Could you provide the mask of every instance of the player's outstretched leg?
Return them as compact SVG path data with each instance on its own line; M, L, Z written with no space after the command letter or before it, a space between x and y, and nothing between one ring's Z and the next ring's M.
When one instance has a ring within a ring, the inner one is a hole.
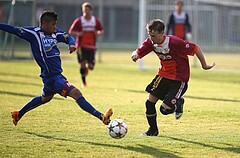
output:
M175 112L175 117L177 120L181 118L183 113L183 111L184 99L182 96L177 102L176 107L177 105L177 108Z
M97 110L82 96L80 96L76 101L81 108L85 111L89 113L98 118L106 125L110 122L110 117L112 116L113 112L113 110L111 108L107 110L108 111L104 114L103 114Z
M11 112L12 117L13 121L13 124L16 126L18 122L22 117L25 113L37 107L42 104L43 104L41 96L38 96L34 98L29 102L19 111L15 111Z
M110 122L111 121L110 118L112 116L113 112L112 108L110 108L105 112L106 113L101 115L102 117L102 122L106 125L108 125Z

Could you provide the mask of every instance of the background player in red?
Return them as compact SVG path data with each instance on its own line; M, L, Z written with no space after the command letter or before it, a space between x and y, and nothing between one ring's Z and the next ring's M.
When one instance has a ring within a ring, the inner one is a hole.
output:
M147 24L147 29L149 37L142 43L141 47L137 48L132 54L132 59L135 63L139 58L142 58L149 53L153 51L159 57L161 66L160 67L158 73L151 83L145 88L148 93L148 97L145 104L146 106L146 116L150 127L147 131L141 135L146 136L158 136L158 130L156 118L157 116L155 105L159 99L163 101L160 107L160 110L163 115L171 114L175 112L175 118L178 119L182 116L184 100L183 95L186 91L190 74L188 55L193 56L195 53L199 60L203 69L206 70L213 68L215 65L215 63L207 64L203 53L197 44L192 43L181 39L175 36L171 35L165 35L164 33L165 25L163 21L159 19L154 19Z
M191 24L189 22L189 18L188 14L184 11L183 10L183 5L184 5L183 1L179 0L175 1L175 11L171 13L171 14L168 21L166 34L171 34L177 36L182 39L187 40L191 40L192 35L191 34Z
M86 2L82 4L82 10L83 14L82 16L75 19L71 26L69 30L69 33L75 36L76 36L77 57L80 65L80 72L83 84L83 88L87 86L86 80L86 76L88 73L88 69L93 70L94 68L95 62L96 44L96 40L97 36L104 34L104 30L101 23L99 19L92 15L93 8L91 4L87 2Z

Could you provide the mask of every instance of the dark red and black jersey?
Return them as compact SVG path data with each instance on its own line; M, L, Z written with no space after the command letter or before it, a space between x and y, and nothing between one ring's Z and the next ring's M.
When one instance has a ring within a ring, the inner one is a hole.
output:
M76 37L76 47L79 48L79 47L84 48L90 50L95 50L96 48L96 39L97 39L96 35L96 31L100 31L104 30L102 25L99 19L94 16L92 16L90 20L85 19L82 15L81 17L75 19L71 26L69 30L69 32L74 31L78 32L82 32L82 35Z
M186 39L186 33L190 33L192 29L191 28L191 24L189 22L189 17L187 13L183 11L180 14L175 11L171 14L171 15L169 19L169 23L167 25L166 30L167 28L166 34L170 35L168 34L174 35L182 39Z
M159 75L168 79L180 81L184 82L188 82L190 74L190 70L189 63L188 55L193 56L196 52L198 48L198 45L187 41L185 41L175 36L169 35L168 36L164 36L164 41L160 44L154 44L151 40L150 38L147 38L137 50L138 52L139 57L141 58L153 51L159 57L161 66L160 67L158 73Z

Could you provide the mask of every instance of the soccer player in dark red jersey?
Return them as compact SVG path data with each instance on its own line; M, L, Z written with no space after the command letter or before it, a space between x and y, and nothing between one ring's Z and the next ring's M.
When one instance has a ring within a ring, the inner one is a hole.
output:
M171 13L171 14L168 21L166 34L171 34L179 37L185 40L191 40L192 35L191 34L191 25L189 21L189 17L188 13L186 13L183 9L183 5L184 5L183 1L179 0L176 0L175 3L175 11Z
M80 65L80 72L82 80L82 86L85 87L87 86L86 77L88 73L88 69L93 70L95 65L96 44L96 42L97 36L101 35L105 32L104 31L103 27L99 19L92 15L93 8L91 4L88 2L86 2L82 4L82 10L83 14L82 16L75 19L72 24L69 30L69 33L75 36L76 36L77 57Z
M156 119L157 115L155 105L158 100L162 100L163 101L160 107L160 112L164 115L175 113L175 118L180 119L183 113L183 108L184 100L183 95L187 89L190 73L190 71L188 55L192 56L196 54L196 55L200 62L203 69L206 70L213 68L215 65L214 61L212 64L207 64L203 53L200 48L197 44L185 41L175 36L171 35L165 35L164 33L165 25L163 21L159 19L155 19L150 21L147 25L147 31L149 36L142 44L142 45L133 52L131 57L134 62L148 54L153 51L157 55L160 60L161 65L157 74L150 84L145 88L148 93L148 97L145 103L146 109L146 116L148 123L150 127L146 132L141 135L146 136L157 136L159 132Z
M41 70L40 76L42 79L43 84L42 95L33 98L24 106L18 111L13 111L12 114L13 124L16 126L18 122L25 114L31 110L40 106L52 100L55 94L59 94L64 97L69 96L74 99L79 106L85 111L89 113L102 121L106 125L110 122L110 118L113 112L111 108L104 114L95 109L83 96L79 89L69 83L65 76L62 75L63 70L61 64L60 52L57 46L58 42L62 42L69 45L70 54L76 50L74 38L65 32L57 28L57 21L58 15L54 12L46 11L41 14L40 20L40 27L35 26L19 27L14 26L2 23L0 23L0 30L2 30L15 35L29 42L31 46L32 52L34 58Z

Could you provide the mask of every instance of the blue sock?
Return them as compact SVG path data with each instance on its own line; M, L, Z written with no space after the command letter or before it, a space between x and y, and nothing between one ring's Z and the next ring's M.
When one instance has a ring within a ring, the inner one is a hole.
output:
M76 101L81 108L85 111L100 119L101 121L102 119L101 114L103 113L101 113L94 108L89 102L88 103L82 95L81 97L79 97Z
M27 112L37 107L42 104L42 100L41 96L38 96L34 98L23 107L19 112L19 118L20 118Z

